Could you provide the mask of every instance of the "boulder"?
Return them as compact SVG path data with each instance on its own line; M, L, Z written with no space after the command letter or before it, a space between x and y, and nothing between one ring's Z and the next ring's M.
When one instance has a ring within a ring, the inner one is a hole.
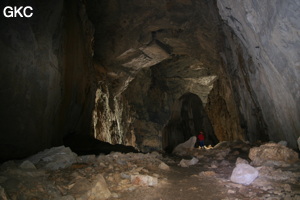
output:
M58 147L54 147L50 149L47 149L32 156L28 158L28 162L29 161L34 164L42 165L43 168L50 170L54 170L71 166L73 163L77 162L77 155L73 152L72 152L70 148L64 146L60 146Z
M297 141L299 150L300 152L300 136Z
M158 167L163 170L169 170L170 168L168 165L163 162L161 162Z
M27 160L26 160L22 162L19 167L23 169L30 169L35 170L36 169L35 165L31 162Z
M280 144L272 143L268 143L257 147L251 148L249 153L249 157L254 165L263 165L268 163L272 163L276 165L280 165L288 163L289 164L294 163L298 161L298 153Z
M91 181L85 178L78 178L69 191L69 193L73 196L78 200L91 199L99 199L100 196L101 198L102 199L106 199L110 197L111 196L111 192L109 190L107 186L107 184L104 178L101 174L99 174Z
M175 147L172 153L174 154L181 155L185 155L189 150L193 149L195 144L197 140L196 136L191 137L189 140L188 140L185 142L180 144Z
M237 183L245 185L249 185L250 184L257 178L259 174L258 170L251 166L247 164L238 164L234 169L230 178L231 181Z
M188 160L182 159L178 165L182 167L189 167L190 165L194 165L198 163L200 161L198 159L193 157L191 160Z

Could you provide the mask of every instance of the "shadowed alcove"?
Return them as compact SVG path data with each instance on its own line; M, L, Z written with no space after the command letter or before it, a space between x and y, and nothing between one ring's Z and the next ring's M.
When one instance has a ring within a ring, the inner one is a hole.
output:
M190 93L186 93L179 98L174 104L174 109L172 112L171 117L169 121L165 127L163 131L163 147L167 152L171 152L177 145L186 141L192 137L198 135L200 131L203 131L205 136L205 145L213 145L217 144L218 140L215 135L210 121L206 113L201 100L196 94Z

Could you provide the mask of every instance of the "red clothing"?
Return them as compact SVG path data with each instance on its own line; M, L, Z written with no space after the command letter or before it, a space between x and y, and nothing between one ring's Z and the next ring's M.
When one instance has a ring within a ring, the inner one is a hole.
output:
M199 141L204 141L204 135L202 134L200 134L197 136Z

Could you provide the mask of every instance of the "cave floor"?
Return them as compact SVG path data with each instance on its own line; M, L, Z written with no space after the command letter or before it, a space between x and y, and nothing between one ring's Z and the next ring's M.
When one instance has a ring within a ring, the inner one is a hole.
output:
M162 183L155 187L142 187L132 191L125 191L119 199L127 200L128 199L137 200L141 199L148 200L167 200L171 199L175 200L190 199L203 199L208 200L231 199L267 199L272 197L275 199L279 199L280 195L273 194L274 190L268 192L256 187L250 185L248 186L232 183L229 179L234 167L233 165L227 166L217 166L217 168L212 168L210 163L205 160L201 160L195 165L190 166L186 168L176 165L180 162L179 158L175 159L176 164L170 164L170 170L166 172L160 172L160 175L166 179Z
M170 165L170 171L163 173L162 177L166 177L166 181L156 187L138 188L140 189L130 192L126 192L123 194L121 199L134 199L157 200L166 200L171 199L175 200L188 199L223 199L227 196L234 196L232 195L228 195L228 189L225 184L218 180L214 177L208 174L208 176L200 176L199 174L205 170L205 167L199 165L191 166L187 168L183 168L179 166L175 165Z
M256 167L259 171L259 176L249 185L243 185L230 181L230 177L235 166L238 158L246 162L251 161L248 157L249 148L239 145L239 146L208 150L192 149L183 156L175 156L165 155L155 152L145 154L139 153L129 153L125 154L116 152L107 155L93 156L95 155L79 156L75 155L77 161L67 167L52 170L48 167L56 167L60 161L65 161L66 157L47 165L43 162L33 164L28 160L5 162L0 168L0 199L21 199L86 200L99 200L103 199L114 200L180 200L185 199L226 200L245 199L300 200L300 162L278 166L262 166ZM65 154L59 153L60 156Z
M141 187L132 191L124 191L118 199L129 199L136 200L140 199L151 200L167 200L171 199L176 200L189 199L222 200L251 199L255 200L258 199L287 199L300 200L300 162L293 165L287 165L284 167L260 167L269 172L262 172L261 177L258 177L251 185L244 185L231 182L230 177L235 166L235 163L238 157L251 161L248 157L248 151L243 151L231 150L227 155L223 154L223 159L217 154L207 153L211 150L193 150L193 155L197 154L200 158L198 163L185 167L179 166L180 160L184 159L188 160L192 158L191 156L179 157L167 157L165 161L170 166L170 170L164 171L157 169L155 171L162 179L161 183L154 187Z

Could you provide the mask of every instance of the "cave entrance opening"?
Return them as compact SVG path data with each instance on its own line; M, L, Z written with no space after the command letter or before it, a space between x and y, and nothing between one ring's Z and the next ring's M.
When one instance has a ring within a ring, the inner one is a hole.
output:
M206 137L205 142L207 144L213 144L217 142L217 140L213 132L213 129L209 119L203 106L203 104L199 96L195 94L191 93L185 93L174 103L171 116L169 121L164 128L163 133L163 145L162 143L163 148L166 152L171 153L172 151L177 145L186 141L193 136L197 136L200 131L204 132Z

